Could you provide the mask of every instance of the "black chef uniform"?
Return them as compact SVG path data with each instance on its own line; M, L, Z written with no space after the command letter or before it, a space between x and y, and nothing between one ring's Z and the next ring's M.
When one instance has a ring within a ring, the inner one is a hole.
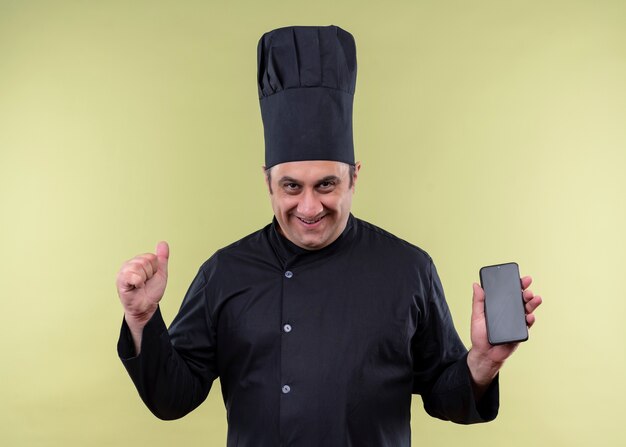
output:
M304 250L282 236L277 221L217 252L202 265L168 331L158 310L144 328L140 354L136 356L129 328L123 323L117 351L145 403L158 418L167 419L181 418L204 401L214 380L219 376L228 419L228 446L251 447L296 446L300 447L389 446L410 446L410 408L412 392L421 395L426 411L435 417L465 424L492 420L498 411L498 383L497 376L477 405L466 360L467 351L454 328L437 272L427 252L351 215L344 230L337 240L320 250ZM335 136L350 127L350 135L338 136L339 146L326 154L304 155L293 151L291 144L301 136L291 125L279 139L280 120L276 120L276 110L261 101L266 133L266 162L269 166L296 159L330 159L353 164L351 117L340 118L348 100L341 95L353 88L354 76L342 76L353 85L343 90L325 87L297 87L303 81L291 79L296 83L293 105L313 100L317 107L336 110L336 120L320 120L319 128L338 127ZM329 59L341 62L342 69L356 69L351 35L336 27L291 27L265 34L259 44L259 83L268 77L262 68L267 60L281 61L274 44L301 63L295 67L302 74L302 61L310 59L311 47L328 60L333 51L342 53ZM276 86L285 86L274 66L272 79ZM311 138L328 138L320 129L308 132ZM341 75L331 76L325 67L326 81L342 79ZM269 92L269 98L281 92L279 87ZM273 47L273 57L262 53ZM292 46L310 44L309 50ZM310 151L323 150L312 143ZM323 48L330 41L334 51Z

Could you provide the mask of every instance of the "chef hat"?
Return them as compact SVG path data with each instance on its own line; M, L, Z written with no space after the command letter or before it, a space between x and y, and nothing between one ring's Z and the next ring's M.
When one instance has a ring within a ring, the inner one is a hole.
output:
M352 124L352 113L357 71L355 42L352 35L338 26L298 26L279 28L264 34L258 42L258 88L265 140L265 168L289 161L316 160L331 160L354 164L354 154Z

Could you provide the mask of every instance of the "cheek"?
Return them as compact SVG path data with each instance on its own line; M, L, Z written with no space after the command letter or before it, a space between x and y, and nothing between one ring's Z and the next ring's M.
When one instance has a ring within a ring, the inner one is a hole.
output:
M334 211L341 212L345 211L350 208L350 198L343 195L336 195L327 197L325 201L323 201L325 207Z
M272 207L276 213L284 213L289 211L297 206L297 200L293 197L287 195L281 194L275 194L272 200Z

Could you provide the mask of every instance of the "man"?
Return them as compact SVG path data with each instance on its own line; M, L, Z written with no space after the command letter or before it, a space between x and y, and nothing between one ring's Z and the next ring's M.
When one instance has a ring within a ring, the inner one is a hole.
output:
M353 37L339 27L285 27L265 34L258 45L258 82L266 145L265 172L274 218L270 225L215 253L199 270L168 332L157 306L165 291L169 245L160 242L155 253L139 255L123 265L116 280L125 315L117 350L145 403L158 418L177 419L197 407L206 397L214 379L220 377L228 419L228 446L410 446L410 394L419 393L430 415L460 423L484 422L496 417L498 406L498 371L517 345L490 346L486 337L483 290L474 283L471 337L473 346L468 353L455 331L434 264L427 253L379 228L354 217L349 211L361 164L355 163L352 139L352 103L356 78L356 53ZM522 278L528 325L534 324L533 312L542 300L527 289L532 279Z

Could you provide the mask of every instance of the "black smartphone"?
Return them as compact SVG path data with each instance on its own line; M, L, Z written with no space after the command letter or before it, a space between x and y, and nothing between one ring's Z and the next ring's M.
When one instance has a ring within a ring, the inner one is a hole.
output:
M528 330L526 320L525 308L522 293L523 293L518 265L514 263L506 263L497 265L487 266L480 269L480 277L481 285L485 293L485 313L487 325L488 341L493 345L524 341L528 340Z

